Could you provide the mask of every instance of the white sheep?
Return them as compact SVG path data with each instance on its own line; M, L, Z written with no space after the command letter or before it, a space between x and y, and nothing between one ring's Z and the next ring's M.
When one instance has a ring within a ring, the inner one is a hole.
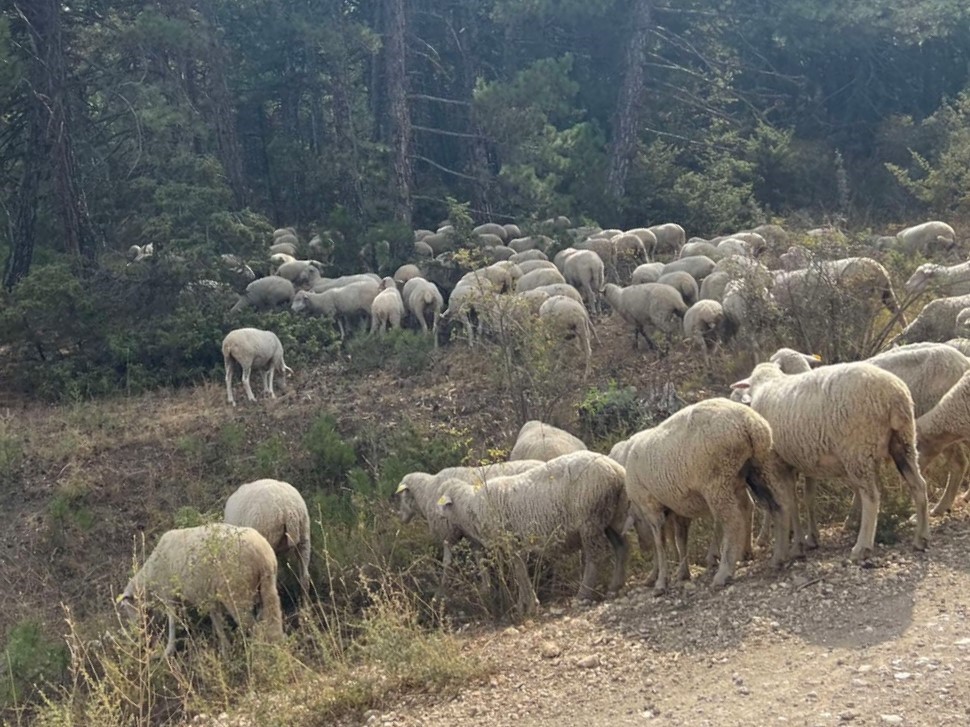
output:
M242 371L242 382L249 401L256 401L250 383L250 376L253 369L262 372L264 391L268 392L271 398L275 398L273 386L275 372L279 370L285 385L285 375L294 371L284 363L282 344L274 332L254 328L241 328L228 332L222 343L222 350L225 368L225 378L228 402L235 407L235 402L232 391L232 382L234 365L238 365Z
M536 292L545 293L548 297L557 296L564 296L583 304L582 296L576 288L569 284L564 282L541 286L532 289L532 291L525 291L525 293ZM523 295L521 292L516 295Z
M621 288L613 284L606 284L604 294L608 302L619 315L634 327L634 349L638 348L638 339L641 334L651 349L660 351L657 345L651 338L647 330L655 328L672 336L681 330L683 317L687 308L679 292L670 286L658 283L648 283Z
M686 242L686 234L682 226L672 223L665 223L647 228L656 237L655 253L658 255L674 255Z
M385 277L382 282L380 291L374 298L371 304L371 333L378 332L383 335L387 329L399 329L405 313L403 299L392 277Z
M680 250L677 256L679 258L683 258L695 256L705 256L715 261L719 260L729 253L720 250L717 245L702 239L692 239L685 244Z
M915 319L893 339L893 343L926 341L933 342L942 342L957 336L956 323L957 316L966 308L970 306L970 294L966 295L936 299L926 304Z
M710 355L716 350L717 346L724 334L725 316L722 306L719 302L712 300L701 300L690 306L684 314L683 327L686 338L701 349L705 362L709 362Z
M536 460L546 462L571 452L589 450L582 440L561 429L537 420L529 420L521 427L509 456L509 461L524 460Z
M560 283L566 283L567 281L559 271L542 267L521 276L515 284L515 292L522 292L543 286Z
M294 297L292 308L295 312L303 311L335 319L337 323L341 340L345 339L347 328L356 320L366 320L370 317L372 303L380 291L380 284L370 279L366 279L338 287L330 288L322 292L299 291Z
M897 243L895 247L908 254L918 253L925 256L940 250L949 250L955 245L956 239L955 232L951 226L941 221L929 221L902 230L896 234Z
M295 288L290 280L277 276L266 276L250 283L246 286L245 293L239 296L237 303L231 308L230 313L236 313L250 306L259 311L272 309L285 305L289 305L294 296Z
M458 283L452 291L449 297L447 309L440 316L442 321L459 320L464 326L469 346L474 346L474 327L472 321L473 315L477 317L477 327L479 336L483 334L484 326L483 314L498 292L493 284L487 279L482 276L465 276Z
M947 296L957 296L970 294L970 261L951 266L945 266L933 263L926 263L918 267L907 281L904 286L907 293L914 295L920 294L929 289Z
M650 260L654 256L658 241L656 235L650 230L646 228L634 228L626 231L626 234L636 235L643 244L646 254L646 260Z
M595 592L598 562L611 549L616 560L607 593L614 593L623 587L629 549L626 539L622 534L629 508L624 486L625 470L608 456L580 450L561 456L518 475L497 478L477 488L459 480L451 479L442 486L443 495L438 500L438 511L469 537L489 547L511 537L518 543L511 554L519 592L519 607L522 612L533 612L538 602L522 555L529 550L549 545L553 539L560 540L568 547L578 542L583 558L583 577L577 596L578 601L589 601Z
M441 579L439 583L439 592L444 589L452 560L452 547L466 535L462 530L453 526L437 509L437 503L443 492L443 485L456 477L472 484L483 484L496 477L519 474L542 464L540 460L520 460L512 462L502 462L480 467L455 467L444 469L434 475L422 472L413 472L404 476L395 490L396 511L399 518L405 525L418 515L426 520L432 538L443 546Z
M714 271L710 275L706 276L700 285L698 296L700 300L712 300L720 302L723 301L726 288L729 283L732 279L729 273L722 271Z
M548 261L548 257L542 250L536 249L531 249L520 252L515 252L509 259L509 261L521 265L521 263L529 261L538 261L536 260Z
M343 287L353 283L366 282L370 281L379 285L382 281L381 277L373 273L362 273L336 277L338 278L321 278L314 283L311 287L311 291L315 293L319 293L336 288Z
M129 618L133 618L153 600L161 601L168 615L168 640L164 655L171 656L175 650L175 627L176 609L181 604L192 606L209 614L223 653L228 649L224 613L228 613L241 629L251 630L255 622L253 610L259 608L263 638L277 640L283 637L281 607L276 584L277 560L272 548L263 536L251 528L218 523L190 528L170 530L163 534L150 555L116 600L120 610Z
M431 332L437 347L437 333L440 319L444 306L443 298L437 286L422 277L416 277L407 281L402 290L402 297L406 310L417 320L422 332L429 333L427 316L430 312L432 318Z
M958 337L946 341L945 344L956 349L966 356L970 356L970 338Z
M539 320L545 322L551 330L566 338L574 337L585 359L585 373L589 373L592 353L591 346L591 337L595 335L587 310L583 304L565 296L556 296L550 297L539 306L538 313Z
M678 290L687 306L691 306L698 300L699 290L697 282L690 274L685 271L672 271L664 274L655 282L668 285Z
M663 272L664 264L659 262L641 264L631 273L630 285L649 283L657 283Z
M285 254L295 258L299 253L298 245L286 238L282 241L274 244L269 247L269 254Z
M733 237L719 241L717 245L717 249L722 258L729 255L750 256L751 254L748 244L743 240Z
M472 234L477 236L492 235L497 236L503 243L509 239L507 230L501 225L494 223L485 223L472 228Z
M721 527L720 566L713 580L714 586L723 586L732 576L750 538L751 520L749 493L774 517L778 534L786 533L788 521L794 510L794 490L793 485L773 476L772 429L766 420L746 406L720 398L700 402L677 412L655 428L642 431L631 437L625 455L627 496L637 516L637 525L649 524L653 536L657 565L656 592L664 592L667 584L667 564L663 533L668 513L680 516L683 529L677 534L686 541L679 551L686 552L687 528L691 519L711 514ZM780 567L787 557L787 537L777 535L771 564Z
M557 269L554 263L548 260L527 260L516 263L523 275L534 270L546 268L547 269Z
M590 250L576 250L563 260L562 274L566 282L577 288L580 292L585 303L594 314L600 310L599 296L603 291L605 280L605 267L603 262L597 254Z
M434 257L434 249L428 244L422 240L417 240L413 246L413 252L416 258L427 259Z
M684 271L690 274L696 281L700 282L708 275L716 269L716 263L711 259L702 255L695 255L688 257L684 257L666 264L663 269L663 274L679 271Z
M393 278L396 282L403 285L411 279L419 277L423 277L421 270L417 265L409 263L401 266L394 273Z
M962 445L970 440L970 371L964 373L934 407L917 419L916 426L921 467L927 467L940 453L945 454L948 462L949 482L940 502L933 508L933 514L941 514L950 508L967 471L968 461ZM963 500L967 501L968 495L964 494Z
M865 558L872 552L880 496L879 463L890 460L905 481L915 505L917 521L914 548L925 549L929 538L926 484L920 472L917 456L913 400L907 387L899 378L868 363L858 363L836 364L793 376L785 375L775 363L758 364L748 379L735 383L732 388L748 389L752 408L766 418L771 427L775 450L780 459L779 471L794 487L795 473L802 472L806 478L806 498L809 514L809 546L815 545L813 514L814 482L816 478L844 478L860 495L862 506L862 524L850 557L856 562ZM793 517L796 543L801 543L799 519Z
M230 495L225 504L223 522L233 525L252 528L259 532L272 547L277 556L287 561L293 557L296 562L295 572L304 602L309 598L309 562L311 551L309 513L305 502L299 491L289 483L273 479L261 479L241 485Z

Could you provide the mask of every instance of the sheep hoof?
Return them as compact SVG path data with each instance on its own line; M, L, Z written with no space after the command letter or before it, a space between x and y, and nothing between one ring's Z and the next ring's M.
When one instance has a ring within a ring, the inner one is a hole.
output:
M915 550L920 551L925 551L928 547L928 538L924 536L916 536L914 539L913 546Z
M805 537L804 548L808 550L814 550L818 548L818 543L816 535L809 535Z
M663 596L666 592L666 587L662 587L655 586L652 591L652 595L655 597Z
M730 576L716 576L712 582L712 587L720 589L726 586L731 579Z
M860 564L871 556L871 548L857 546L852 549L850 556L850 561L857 564Z

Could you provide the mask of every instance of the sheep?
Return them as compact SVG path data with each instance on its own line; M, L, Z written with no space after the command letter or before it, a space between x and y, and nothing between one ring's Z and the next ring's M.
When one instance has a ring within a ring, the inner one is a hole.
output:
M269 254L286 254L294 257L299 254L299 251L297 245L288 241L285 241L274 244L269 247Z
M541 292L547 294L548 297L557 296L564 296L578 302L583 303L582 296L576 288L564 282L541 286L534 288L530 291L525 291L526 293L533 292Z
M748 230L734 233L727 239L735 239L745 244L746 254L755 257L759 257L765 250L768 246L766 238L757 232Z
M779 256L779 261L783 270L792 271L806 268L811 264L814 259L814 254L806 247L799 245L790 246L786 252Z
M696 280L700 282L715 269L715 262L711 259L705 256L699 255L679 259L666 264L663 269L663 274L678 271L684 271L690 274Z
M541 250L535 249L531 249L520 252L515 252L509 259L509 261L520 265L521 268L522 263L529 261L548 261L548 256Z
M230 254L221 254L220 260L226 270L234 275L241 285L243 281L247 284L255 280L256 276L251 267L239 256Z
M399 267L395 272L393 276L394 281L403 285L412 278L422 277L422 273L419 267L413 264L406 264Z
M606 284L604 293L607 300L623 319L634 325L634 349L638 348L638 339L641 334L651 349L659 350L647 331L648 327L654 327L672 336L682 327L682 320L687 308L679 292L670 286L657 283L648 283L621 288L613 284Z
M499 246L504 246L504 242L503 238L497 235L485 233L473 236L470 242L473 245L485 250Z
M715 245L705 240L698 239L687 242L680 250L677 256L679 258L683 258L701 255L709 258L715 261L719 260L728 253L720 249Z
M930 221L900 230L896 235L897 242L896 247L905 253L912 254L918 253L925 256L930 254L938 248L949 250L955 245L956 239L955 232L951 226L941 221Z
M684 333L688 340L699 346L706 362L710 361L708 356L716 350L719 341L722 336L725 323L725 315L721 304L713 300L701 300L690 306L684 314L683 323Z
M392 277L385 277L382 282L380 291L371 302L371 326L370 330L371 334L378 332L382 335L389 329L399 329L405 313L403 299Z
M750 257L750 252L747 243L742 240L731 237L719 242L717 248L722 258L731 255L736 255Z
M757 359L760 354L760 349L757 337L758 315L769 302L770 297L766 287L755 277L747 277L741 280L732 280L725 287L721 303L724 314L724 339L737 337L742 341L746 349Z
M338 278L321 278L314 283L311 287L311 292L320 293L333 289L343 287L353 283L366 282L372 282L379 285L382 281L381 277L373 273L363 273L336 277Z
M926 484L917 461L915 421L912 398L906 385L897 377L869 363L836 364L793 376L785 375L777 364L768 362L757 365L749 378L735 383L731 388L748 390L751 407L766 419L771 427L780 475L793 485L796 470L806 476L805 492L809 515L808 547L817 545L813 505L816 478L844 478L859 493L862 504L862 519L857 541L851 552L852 561L864 560L872 552L879 504L879 463L890 459L907 485L915 505L917 522L914 543L915 549L925 549L929 539ZM801 531L797 517L792 517L796 541L801 545Z
M720 397L700 402L677 412L655 428L642 431L631 437L626 454L626 492L640 528L645 521L652 531L657 563L656 593L664 593L667 583L667 562L663 539L663 530L668 512L682 518L683 529L677 535L685 540L681 552L686 550L687 527L691 519L710 513L722 528L719 568L712 581L715 587L724 586L733 575L750 534L750 504L748 492L773 516L778 529L771 563L779 568L787 558L787 522L794 510L794 488L784 480L775 478L773 473L772 430L764 417L745 406Z
M663 274L656 282L669 285L679 291L686 305L691 307L698 299L699 292L697 282L690 274L684 271L674 271Z
M322 279L320 271L322 267L322 263L314 260L295 260L290 262L285 262L278 267L275 274L280 277L286 278L292 281L295 286L302 286L310 290L316 283Z
M970 308L965 308L957 314L955 328L955 332L958 337L965 338L970 334Z
M634 228L626 231L626 234L637 236L643 244L646 254L646 260L650 260L654 255L657 244L657 237L652 231L646 228Z
M428 333L427 315L430 311L432 317L432 326L431 331L436 347L439 322L444 306L443 298L436 285L421 277L411 279L405 283L401 294L406 310L412 314L417 321L423 333Z
M970 356L970 338L954 338L945 342L945 344L956 349L966 356Z
M604 269L608 272L612 279L617 279L615 250L609 237L594 237L578 243L574 246L576 250L586 250L591 251L599 256L604 265Z
M552 239L544 235L534 235L532 236L522 237L510 240L507 245L517 253L521 253L536 249L544 251L550 247L553 243Z
M230 313L236 313L248 307L261 311L276 308L283 305L289 305L295 294L294 284L289 280L278 276L266 276L250 283L246 286L245 293L240 295L235 305L230 309Z
M587 446L578 438L561 429L537 420L529 420L521 427L509 456L509 461L524 460L528 459L547 462L559 456L577 451L589 450Z
M679 225L672 223L666 223L646 228L656 236L657 243L655 247L656 254L674 255L686 243L686 234L683 228Z
M508 234L503 226L495 223L485 223L472 228L472 234L477 236L492 235L498 237L503 243L509 239Z
M576 250L563 260L562 274L566 282L577 288L580 292L585 303L594 313L599 311L600 307L598 295L602 293L605 282L605 270L604 263L595 252L588 250Z
M233 525L252 528L263 536L277 555L287 561L293 556L296 561L296 573L302 598L305 603L309 596L309 561L311 552L310 531L310 520L307 506L300 492L289 483L273 479L261 479L240 485L227 499L224 509L223 522Z
M663 272L664 264L659 262L641 264L632 272L630 283L631 285L647 283L657 283Z
M274 230L273 235L273 240L275 241L282 237L292 237L296 238L297 234L295 227L286 227L284 228L278 228Z
M425 239L425 238L434 234L434 231L426 229L418 229L414 231L414 242L419 242Z
M226 385L228 402L235 407L235 402L232 391L232 384L234 363L239 365L242 371L242 382L249 401L256 401L250 383L250 376L253 369L262 372L264 389L272 398L276 398L273 386L275 372L279 371L285 384L286 373L293 373L292 369L285 364L282 344L274 332L253 328L241 328L230 331L222 341L222 351L224 359Z
M918 315L893 339L893 343L917 342L921 341L942 342L956 336L956 318L961 311L970 306L970 294L966 295L942 298L934 300L925 305Z
M484 251L486 259L493 262L510 260L515 253L512 249L504 245L497 245L490 247L486 247Z
M931 263L920 265L903 286L906 292L912 295L922 294L928 288L947 296L957 296L970 294L970 262L966 262L948 267L942 265Z
M887 270L875 260L865 257L853 257L844 259L816 262L807 269L776 273L773 291L776 299L781 305L791 305L793 301L808 299L829 288L844 291L862 301L867 301L877 298L892 313L896 314L905 325Z
M516 283L515 288L515 292L522 292L533 289L538 287L567 282L563 276L558 270L546 269L537 269L521 276Z
M755 227L751 232L760 235L765 242L769 246L774 250L782 249L789 243L789 233L780 226L773 224L763 224Z
M438 588L440 594L444 589L452 560L451 548L464 537L464 533L449 522L437 509L436 504L441 495L444 483L456 478L475 484L485 484L491 478L522 473L542 464L540 460L519 460L511 462L503 462L481 467L457 467L447 468L434 475L422 472L413 472L404 476L395 490L393 498L396 502L396 513L402 523L407 524L416 516L423 517L427 522L432 538L443 545L442 573Z
M373 301L380 291L380 285L372 280L366 279L339 287L331 288L319 293L302 291L296 294L292 306L294 312L306 311L314 314L336 319L341 341L346 337L346 328L356 319L365 319L371 316L371 308Z
M285 263L291 262L295 262L296 258L291 255L280 253L276 253L269 256L269 261L272 265L277 267ZM275 268L274 273L275 275Z
M508 240L516 239L522 237L522 232L518 225L510 223L502 225L505 233L505 239Z
M698 296L700 300L712 300L720 302L723 300L725 291L727 286L731 281L731 277L729 273L722 271L716 271L705 277L700 286Z
M443 231L439 231L423 239L420 244L430 247L434 257L442 253L453 249L455 242L454 237L451 231Z
M545 322L554 330L568 337L575 336L580 349L585 356L586 372L588 376L592 352L590 340L593 330L588 313L583 304L564 296L552 296L542 303L538 311L539 319Z
M950 478L946 490L939 503L933 508L932 515L941 514L950 508L965 474L968 462L961 444L970 440L970 371L966 371L935 406L917 419L916 426L921 467L925 467L941 453L945 453L948 461ZM965 494L962 500L966 501L968 496Z
M613 248L612 256L617 263L623 262L628 267L635 267L636 264L647 262L649 258L647 249L641 238L637 235L630 233L623 233L612 238L611 241ZM633 265L629 265L632 261Z
M612 548L615 560L607 594L616 593L623 587L629 548L623 531L629 508L624 486L625 469L605 455L583 451L563 455L520 474L497 478L478 488L456 479L445 481L437 510L466 535L488 547L511 535L519 544L512 553L514 570L519 590L519 607L522 612L533 612L538 602L522 556L524 551L535 544L546 545L552 538L561 539L568 548L579 543L583 559L583 575L577 598L580 602L592 600L597 579L597 567L603 553Z
M253 528L216 523L197 527L171 530L162 535L152 552L115 601L129 619L135 618L150 598L162 602L168 617L168 638L164 656L169 657L175 652L175 610L180 603L208 612L224 655L228 647L225 631L224 611L243 629L250 630L254 624L253 608L258 606L264 639L277 640L283 637L281 606L276 584L277 560L272 548L263 536Z
M441 320L449 321L454 318L460 321L464 325L469 346L474 346L474 332L471 318L474 313L478 318L478 331L480 336L484 326L480 309L487 305L487 301L498 293L493 283L483 276L464 276L452 291L448 301L448 307L440 316ZM522 277L520 281L530 277L531 273Z
M416 258L427 259L434 257L434 249L427 243L420 239L413 244L413 252Z
M527 260L516 263L522 273L525 274L534 270L544 268L548 268L557 269L553 262L546 260Z

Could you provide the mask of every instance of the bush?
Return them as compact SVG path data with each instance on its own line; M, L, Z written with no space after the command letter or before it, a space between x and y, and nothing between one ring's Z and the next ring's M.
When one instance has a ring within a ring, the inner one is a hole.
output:
M434 341L431 336L403 329L393 329L382 336L360 335L348 341L345 349L348 359L348 370L358 374L376 370L386 370L402 377L409 377L432 369L435 355Z
M69 661L69 654L65 644L46 637L38 623L29 620L19 622L8 633L3 653L4 658L0 692L0 708L22 705L34 697L37 690L59 681L65 676Z
M606 389L590 388L577 408L584 441L590 442L609 440L615 442L626 438L640 430L647 417L637 396L637 389L632 386L620 388L615 381L611 381Z

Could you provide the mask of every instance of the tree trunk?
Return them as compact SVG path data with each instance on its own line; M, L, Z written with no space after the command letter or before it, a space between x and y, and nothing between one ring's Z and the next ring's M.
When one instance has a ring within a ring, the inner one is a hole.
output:
M607 193L617 200L623 196L630 166L636 151L638 118L645 85L645 70L646 50L652 12L652 0L634 0L631 14L632 28L626 51L624 75L619 94L613 124L613 133L607 178Z
M45 124L46 112L42 99L28 92L27 135L22 174L13 217L10 226L11 250L6 263L3 281L4 288L11 289L28 274L33 260L39 187L49 156ZM36 87L35 71L40 69L40 64L31 64L31 85Z
M396 220L411 227L411 189L412 185L411 146L412 130L407 95L406 39L407 24L404 0L386 0L385 56L387 89L391 126L392 164L393 173L392 186L392 206Z
M358 147L352 109L348 96L347 87L341 69L334 69L330 88L333 104L334 130L337 142L346 161L344 173L344 180L341 196L354 217L360 222L364 218L364 196Z

